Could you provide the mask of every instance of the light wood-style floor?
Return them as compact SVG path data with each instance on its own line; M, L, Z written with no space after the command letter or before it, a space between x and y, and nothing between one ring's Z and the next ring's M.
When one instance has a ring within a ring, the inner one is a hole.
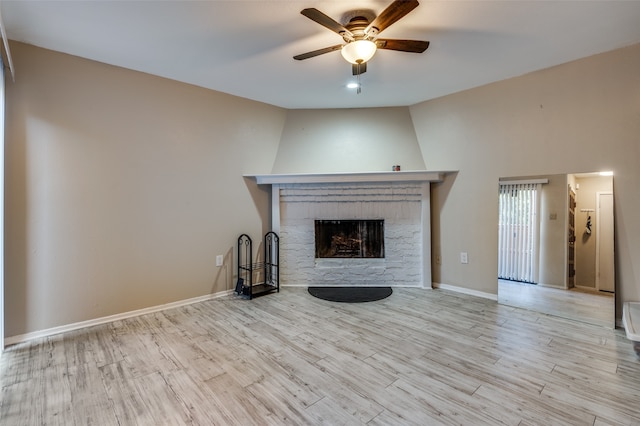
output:
M507 305L529 309L539 312L611 328L615 327L615 302L613 293L597 292L591 292L574 288L567 290L556 288L510 281L499 280L498 293L499 302Z
M311 297L304 288L285 288L279 293L247 301L231 296L38 340L10 347L0 361L0 424L7 425L317 425L426 425L449 424L476 425L640 425L640 363L622 332L501 305L496 302L441 290L395 289L393 295L379 302L355 304L330 303Z

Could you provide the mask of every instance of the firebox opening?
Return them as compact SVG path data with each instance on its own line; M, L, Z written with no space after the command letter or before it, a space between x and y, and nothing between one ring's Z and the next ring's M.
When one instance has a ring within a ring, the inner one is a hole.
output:
M315 220L315 258L384 258L384 220Z

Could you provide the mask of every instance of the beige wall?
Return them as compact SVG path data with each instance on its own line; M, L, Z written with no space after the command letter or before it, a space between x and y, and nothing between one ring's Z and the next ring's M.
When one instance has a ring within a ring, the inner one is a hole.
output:
M424 170L425 166L416 137L408 107L391 108L352 109L334 110L290 110L287 114L287 118L276 160L272 173L305 173L379 171L391 171L393 165L400 165L402 170Z
M16 82L7 84L6 183L6 336L11 336L231 289L231 259L237 235L245 231L259 240L269 223L269 192L242 178L243 173L270 173L287 113L279 108L14 42L11 47L16 70ZM224 254L229 267L215 268L215 255Z
M539 283L542 285L566 288L567 266L568 200L567 174L562 174L544 176L548 179L548 184L543 184L540 202L540 242Z
M497 183L499 177L586 172L605 170L614 170L617 269L616 274L620 300L640 300L640 223L637 219L640 208L640 192L637 188L640 181L640 44L527 75L459 93L413 106L411 112L417 135L428 170L460 170L433 189L434 229L434 256L442 255L442 265L433 265L435 278L440 282L494 294L497 290ZM461 265L458 258L461 251L469 252L469 264Z
M617 276L621 300L640 300L640 225L636 214L640 209L640 118L640 44L531 74L405 108L346 110L289 111L184 84L15 43L12 48L18 81L8 84L6 168L6 336L10 336L229 289L233 270L215 267L214 255L225 254L228 263L239 232L260 236L269 225L269 191L242 177L242 173L266 173L389 170L394 163L408 169L458 170L432 189L434 256L441 255L442 265L433 264L434 281L497 294L497 185L499 177L605 170L615 171ZM460 251L469 252L469 264L459 264Z

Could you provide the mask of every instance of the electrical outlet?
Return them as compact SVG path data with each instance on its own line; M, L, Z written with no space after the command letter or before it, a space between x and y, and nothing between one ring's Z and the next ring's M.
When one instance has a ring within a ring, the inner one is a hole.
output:
M468 253L466 252L460 252L460 262L463 264L468 264Z
M216 266L218 266L218 267L223 265L224 258L223 255L217 255L216 258Z

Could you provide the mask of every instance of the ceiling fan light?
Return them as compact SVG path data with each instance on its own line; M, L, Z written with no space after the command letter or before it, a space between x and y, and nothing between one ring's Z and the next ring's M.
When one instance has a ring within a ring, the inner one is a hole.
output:
M357 40L343 45L341 52L344 59L353 64L364 63L370 60L374 55L376 51L376 44L369 40Z

